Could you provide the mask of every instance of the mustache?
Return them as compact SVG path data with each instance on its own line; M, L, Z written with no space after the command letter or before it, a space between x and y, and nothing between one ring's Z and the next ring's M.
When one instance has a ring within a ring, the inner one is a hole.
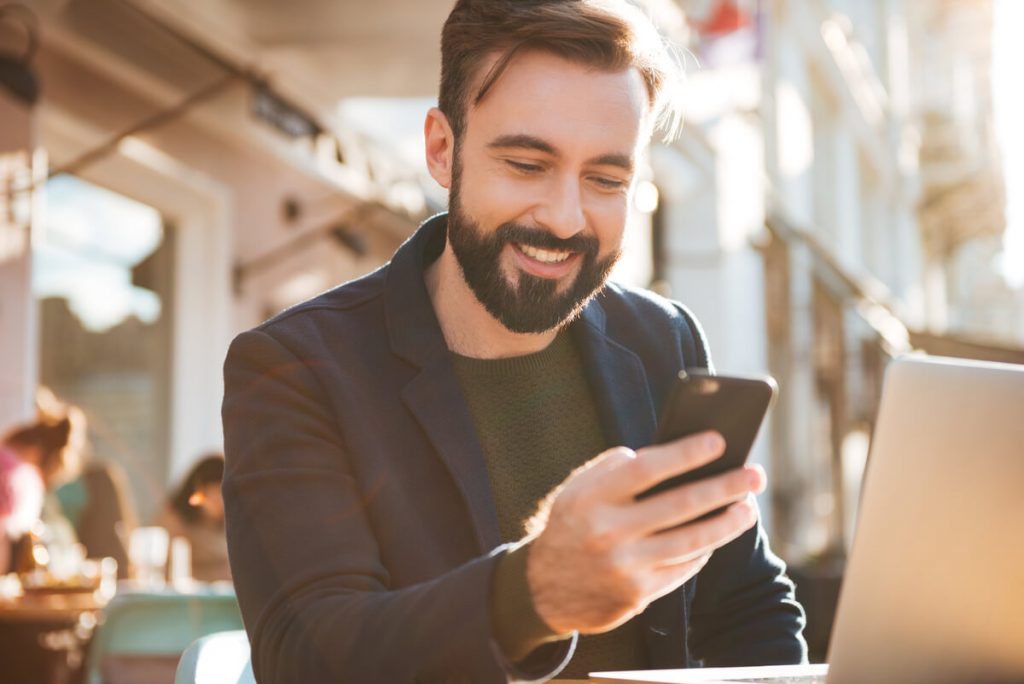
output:
M514 242L534 247L540 249L577 252L593 257L597 255L599 247L597 237L578 234L567 238L559 238L542 229L528 227L522 224L510 223L504 223L495 232L495 238L502 243Z

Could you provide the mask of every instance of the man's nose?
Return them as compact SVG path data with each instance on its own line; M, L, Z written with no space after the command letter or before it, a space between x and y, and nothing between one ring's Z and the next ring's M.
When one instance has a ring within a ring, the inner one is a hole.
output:
M547 195L535 211L534 219L554 236L564 239L574 236L586 228L586 220L581 193L582 188L577 177L567 174L557 178L552 182Z

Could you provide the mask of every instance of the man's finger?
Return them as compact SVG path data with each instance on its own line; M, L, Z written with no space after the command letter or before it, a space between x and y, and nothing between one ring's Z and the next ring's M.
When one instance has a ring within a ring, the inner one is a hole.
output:
M663 444L646 447L637 451L634 459L618 458L606 459L594 468L595 487L601 490L606 499L628 499L669 478L697 468L721 456L725 448L725 441L718 432L708 431Z
M763 489L765 478L763 470L760 466L746 466L696 482L677 487L622 507L620 520L623 530L631 536L645 536L692 521L705 514L743 499L749 493L755 493Z
M645 568L672 565L688 562L707 554L737 538L757 522L757 510L751 497L731 505L722 513L706 520L697 521L680 527L655 534L634 542L630 560L638 568Z
M681 563L667 566L658 567L651 570L648 576L651 587L649 603L673 591L700 572L711 557L711 552L695 559Z

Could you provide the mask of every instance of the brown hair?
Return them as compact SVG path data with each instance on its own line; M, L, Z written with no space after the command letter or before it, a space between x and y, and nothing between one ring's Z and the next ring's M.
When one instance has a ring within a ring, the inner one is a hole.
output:
M193 466L170 498L170 505L177 514L187 523L195 523L201 519L203 514L201 509L191 503L191 497L205 486L211 484L220 485L223 479L224 467L224 455L219 452L211 452L200 458Z
M40 403L37 417L34 421L14 427L2 440L3 444L15 449L34 448L39 451L39 460L38 466L48 488L59 480L74 476L79 470L82 444L86 427L84 414L77 407L51 403Z
M683 75L671 47L658 33L649 19L636 7L625 0L458 0L443 26L441 46L442 60L439 107L448 119L456 138L463 134L468 106L478 104L520 51L535 49L549 52L572 61L608 71L637 68L645 83L655 126L666 129L666 137L673 136L679 124L679 112L673 100L675 88ZM499 58L485 75L478 74L485 60L496 52ZM471 86L477 89L471 96Z

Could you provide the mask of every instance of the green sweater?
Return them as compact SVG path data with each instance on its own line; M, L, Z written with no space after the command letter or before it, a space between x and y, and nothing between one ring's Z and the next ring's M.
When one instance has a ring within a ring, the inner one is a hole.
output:
M474 421L488 469L503 543L519 540L526 535L525 524L536 511L540 501L574 469L607 448L593 398L583 370L582 361L567 332L561 332L545 350L524 356L491 360L474 359L453 354L454 367ZM552 636L552 632L537 615L529 595L525 574L525 552L504 555L496 571L493 601L495 628L499 637ZM574 656L560 677L585 678L589 671L635 669L647 666L640 623L633 620L608 633L581 637Z

